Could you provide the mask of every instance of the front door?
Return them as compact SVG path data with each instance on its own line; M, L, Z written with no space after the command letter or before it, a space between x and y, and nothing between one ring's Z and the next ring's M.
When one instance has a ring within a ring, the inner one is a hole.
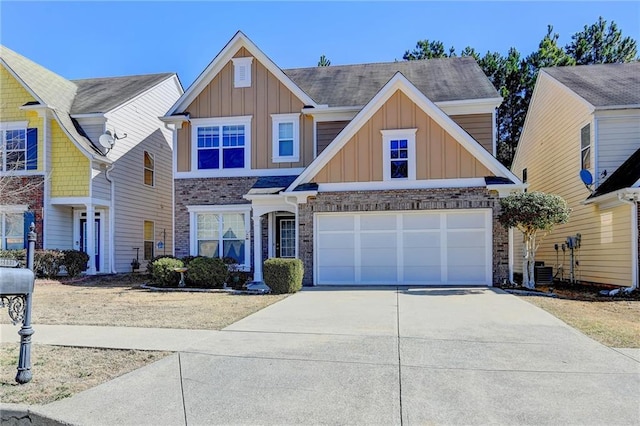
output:
M94 226L94 241L95 249L94 247L95 259L95 267L96 271L100 270L100 229L100 218L96 216ZM80 220L80 251L86 252L87 242L87 234L86 230L87 226L87 220L85 214Z
M289 258L295 258L295 218L292 216L276 216L276 257Z

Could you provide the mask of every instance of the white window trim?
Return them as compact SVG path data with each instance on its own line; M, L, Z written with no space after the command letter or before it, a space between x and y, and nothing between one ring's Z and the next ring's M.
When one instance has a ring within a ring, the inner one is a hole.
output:
M584 151L589 150L590 164L586 169L591 171L594 167L595 161L594 155L594 151L592 147L593 136L591 123L589 122L580 127L580 170L585 169L584 165L583 160ZM589 144L583 148L582 144L582 130L589 125Z
M300 158L300 113L293 113L289 114L271 114L272 122L272 162L276 163L283 162L298 162ZM279 156L279 123L293 123L293 155L289 156Z
M143 184L148 187L155 187L155 156L149 151L145 150L143 154ZM151 184L147 184L145 180L145 172L149 169L152 173L152 180ZM148 168L145 163L146 157L145 159L145 154L148 154L152 161L152 168Z
M10 130L14 130L27 129L28 127L28 121L17 121L15 122L0 122L0 129L1 131Z
M192 172L204 172L213 173L214 176L218 174L226 174L218 172L234 173L234 171L246 171L251 169L251 126L252 116L237 116L235 117L225 117L209 118L191 119L191 152L191 168ZM226 125L245 125L244 168L239 168L227 169L223 168L215 169L198 169L198 160L197 131L198 127L217 126L223 126Z
M228 213L239 213L244 214L246 234L245 237L245 264L239 266L244 270L248 271L251 267L251 244L250 240L251 220L251 204L243 204L239 205L192 205L186 207L189 213L190 227L190 255L197 256L198 251L197 236L197 213L213 213L217 214Z
M251 67L253 57L241 57L237 58L232 58L234 69L234 88L238 88L251 87ZM243 79L240 78L241 69L245 69L245 78Z
M416 156L415 135L417 131L417 127L410 129L381 130L383 142L383 181L416 180ZM401 179L397 178L391 178L390 161L391 163L390 152L390 140L405 139L408 141L408 178Z
M27 139L28 121L21 121L19 122L8 122L0 123L0 152L3 153L0 165L0 174L7 174L16 175L25 174L29 174L33 173L33 170L27 170L27 156L28 148ZM22 150L13 150L16 151L24 151L25 159L24 168L7 170L7 156L5 155L6 131L14 131L17 130L23 130L25 139L25 148Z

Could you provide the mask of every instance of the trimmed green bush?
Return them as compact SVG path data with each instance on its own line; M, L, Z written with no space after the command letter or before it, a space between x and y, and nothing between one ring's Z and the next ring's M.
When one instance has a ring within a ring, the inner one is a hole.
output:
M36 250L34 254L34 270L38 277L53 278L57 276L59 272L60 266L64 264L66 256L65 253L59 250Z
M190 260L186 276L189 285L192 286L202 288L221 288L224 284L229 274L228 267L220 258L201 257L197 257Z
M87 269L87 263L89 260L89 255L84 252L76 250L67 250L63 251L64 258L62 259L62 263L65 267L67 271L68 276L71 278L78 276L79 274Z
M176 257L169 255L160 255L154 257L150 260L148 261L146 269L147 274L151 277L153 276L153 266L154 262L160 259L166 258L173 259L177 259Z
M304 271L302 261L298 259L269 258L264 262L263 273L265 283L269 286L274 294L294 293L298 291L302 288L302 281Z
M163 287L170 287L177 286L180 280L180 274L174 271L175 268L179 268L184 266L183 262L178 259L170 257L164 257L149 263L152 263L152 269L151 280L157 285Z

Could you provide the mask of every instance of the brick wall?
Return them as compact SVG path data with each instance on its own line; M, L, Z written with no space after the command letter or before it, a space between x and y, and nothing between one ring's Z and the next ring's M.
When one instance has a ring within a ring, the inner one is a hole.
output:
M34 213L37 237L36 248L42 249L43 221L44 183L44 177L40 175L38 176L24 176L2 177L6 182L6 187L3 181L3 189L8 195L3 195L1 199L0 204L17 205L28 205L28 209ZM31 188L28 192L17 191L18 188Z
M313 281L313 214L319 212L398 211L409 210L458 209L489 208L493 209L493 282L498 283L508 277L508 231L501 226L497 220L500 210L498 195L483 188L458 188L456 189L444 189L385 191L337 192L320 193L314 198L310 198L307 203L299 206L300 257L303 262L305 270L304 285L311 285Z

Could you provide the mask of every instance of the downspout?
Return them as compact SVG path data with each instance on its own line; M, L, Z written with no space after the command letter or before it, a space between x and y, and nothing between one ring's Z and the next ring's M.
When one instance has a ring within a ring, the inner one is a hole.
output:
M106 180L110 183L110 197L109 232L109 244L110 248L109 253L109 260L111 268L111 272L115 274L116 272L114 255L115 249L115 184L109 174L113 170L114 166L113 164L108 166L105 172L105 176Z
M626 199L623 193L618 193L618 199L622 202L631 206L632 211L631 216L632 229L631 232L631 254L632 258L631 267L631 273L632 283L631 287L624 289L624 292L629 293L637 289L638 287L638 195L633 195L631 200Z
M284 199L285 203L294 206L295 212L295 228L296 232L295 241L295 258L299 260L299 212L297 200L297 197L294 196L295 201L294 202L290 202L289 200L289 196L285 195Z

